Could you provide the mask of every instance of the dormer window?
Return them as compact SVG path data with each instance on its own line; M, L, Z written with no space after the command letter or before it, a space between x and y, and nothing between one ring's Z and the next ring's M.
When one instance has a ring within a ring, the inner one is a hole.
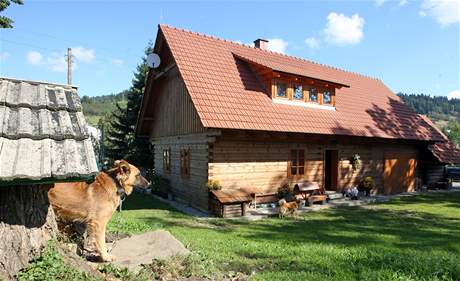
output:
M338 85L327 83L327 82L311 78L298 76L290 74L275 72L271 79L272 100L274 103L299 106L313 108L335 110L335 90Z
M309 91L309 101L312 102L313 102L317 103L318 101L318 93L316 88L310 88Z
M278 81L277 81L275 85L275 87L276 97L281 98L287 98L287 87L286 83L285 83Z
M304 100L304 97L303 88L301 84L293 84L293 100L302 101Z
M323 104L332 104L332 95L330 91L324 91L323 96Z

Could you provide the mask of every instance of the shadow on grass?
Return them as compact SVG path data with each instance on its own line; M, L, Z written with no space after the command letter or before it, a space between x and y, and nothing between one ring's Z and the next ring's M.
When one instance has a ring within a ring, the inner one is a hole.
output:
M244 220L198 219L173 210L165 204L155 205L157 209L170 211L166 216L146 216L141 219L147 224L160 224L166 228L179 227L186 227L191 229L206 229L220 233L232 233L242 228L247 229L240 234L248 239L275 241L298 244L314 242L332 244L346 247L353 246L379 245L383 247L390 245L395 248L404 249L436 249L456 252L460 252L460 216L452 216L414 209L406 210L390 209L394 206L407 206L411 204L430 203L445 204L450 208L457 208L460 193L454 194L439 193L412 197L405 197L373 208L353 207L324 210L318 213L310 213L303 216L298 221L290 220L269 219L256 222L252 222Z
M460 269L457 262L460 255L460 192L454 193L432 193L425 195L398 198L386 203L366 206L331 209L305 214L299 220L285 219L269 219L258 221L214 219L202 219L193 217L172 209L168 205L143 195L135 195L126 202L129 209L134 211L137 220L153 228L158 225L177 234L196 249L203 251L224 271L260 272L260 280L278 280L286 275L285 280L394 280L398 279L423 280L460 280ZM202 241L196 241L200 237L205 237ZM216 246L208 248L208 244Z

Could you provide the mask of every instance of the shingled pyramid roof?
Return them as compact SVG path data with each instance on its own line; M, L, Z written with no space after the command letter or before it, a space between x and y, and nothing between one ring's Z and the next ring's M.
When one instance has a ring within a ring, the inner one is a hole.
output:
M0 182L6 183L19 180L26 181L37 181L44 180L51 181L89 179L98 172L96 161L92 145L76 88L71 86L6 78L0 78Z

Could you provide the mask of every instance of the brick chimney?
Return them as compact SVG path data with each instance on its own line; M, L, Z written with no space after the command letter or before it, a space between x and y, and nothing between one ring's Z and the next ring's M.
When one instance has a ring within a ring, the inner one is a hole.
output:
M269 41L265 39L260 39L260 38L254 41L255 48L258 48L264 50L268 50L268 43Z

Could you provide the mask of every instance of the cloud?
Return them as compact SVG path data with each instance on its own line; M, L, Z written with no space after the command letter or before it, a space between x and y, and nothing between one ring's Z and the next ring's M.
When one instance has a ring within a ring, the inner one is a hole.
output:
M332 44L339 45L349 45L358 44L362 40L363 36L364 19L357 14L355 14L350 17L348 17L343 14L338 14L332 11L327 17L327 21L326 27L324 31L326 41Z
M424 0L421 7L419 14L421 16L429 16L433 18L443 27L445 27L455 23L460 22L460 0Z
M273 38L268 40L268 49L275 52L281 53L285 53L288 43L282 39L277 38Z
M10 57L10 53L6 52L0 52L0 62L5 60Z
M93 62L95 58L95 53L93 49L86 49L82 47L76 47L72 48L72 54L78 62L79 61L89 63Z
M47 57L46 62L47 66L53 71L58 72L66 72L67 70L67 63L66 59L65 54L64 52L60 53L53 53ZM75 62L71 67L75 70L77 66Z
M124 61L120 59L114 58L113 60L112 58L110 62L114 65L118 65L117 66L123 65Z
M447 97L449 100L454 99L460 99L460 91L458 90L455 90L451 91L451 92L447 94Z
M29 64L37 66L42 66L52 71L59 72L63 72L67 71L67 64L66 51L58 52L53 52L45 56L40 53L36 51L29 51L26 56L26 59ZM87 49L83 47L73 47L72 50L73 63L72 66L73 70L77 69L79 63L92 63L96 58L95 53L93 49Z
M32 65L41 65L43 62L43 56L40 52L36 51L29 51L26 55L27 64L28 63Z
M375 2L376 6L381 7L386 2L388 2L388 0L375 0ZM399 0L398 6L403 7L401 6L405 6L408 2L408 0Z
M305 38L305 42L308 47L312 49L319 48L320 44L320 40L314 37L310 37L306 39Z

